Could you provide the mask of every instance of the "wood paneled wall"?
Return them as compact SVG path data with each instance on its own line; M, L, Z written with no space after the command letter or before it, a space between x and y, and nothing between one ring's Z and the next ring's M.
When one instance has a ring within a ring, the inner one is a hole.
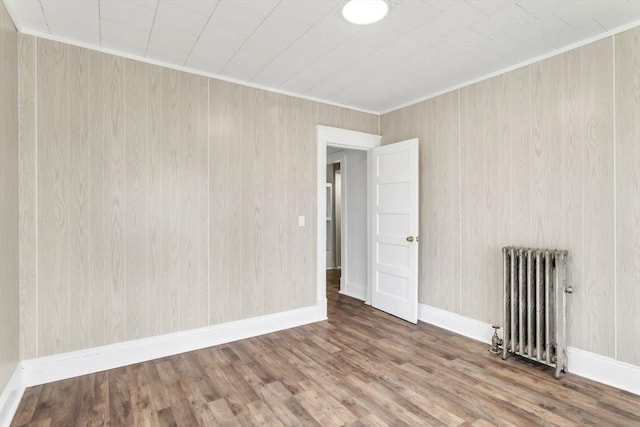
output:
M19 360L19 308L18 265L19 260L18 247L18 93L17 89L18 83L17 32L3 3L0 2L0 201L0 392L4 388L13 374Z
M379 135L379 115L367 114L360 112L326 104L318 103L318 124L328 126L347 129Z
M20 64L21 292L21 357L26 359L220 323L314 305L316 301L316 126L321 111L324 123L377 133L378 117L194 75L58 43L20 35ZM306 227L297 226L300 215L306 216Z
M640 312L636 309L640 304L640 204L638 196L640 185L640 29L635 29L382 116L381 121L383 144L418 136L421 144L421 221L420 302L486 322L502 324L502 295L501 246L518 245L569 249L570 256L570 280L576 291L569 299L569 345L640 366Z
M615 37L615 127L616 131L615 148L615 173L616 251L617 261L615 265L616 279L615 297L616 333L617 352L620 358L636 364L640 364L640 293L640 29L635 29L621 34Z

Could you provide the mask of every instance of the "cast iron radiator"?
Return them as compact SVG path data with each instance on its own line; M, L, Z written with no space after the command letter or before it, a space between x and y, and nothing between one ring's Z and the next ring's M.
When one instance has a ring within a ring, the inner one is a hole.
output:
M566 293L571 293L572 289L567 286L567 268L568 252L563 250L503 247L504 309L503 360L511 353L554 367L556 379L563 372L567 372L566 327Z

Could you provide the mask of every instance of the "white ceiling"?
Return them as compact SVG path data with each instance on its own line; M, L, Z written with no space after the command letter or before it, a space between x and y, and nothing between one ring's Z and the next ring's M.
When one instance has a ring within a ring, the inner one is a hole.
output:
M4 0L22 32L115 51L258 86L373 112L384 112L539 56L543 56L585 39L595 37L640 20L640 0L560 0L552 1L516 0L390 0L390 13L382 22L369 26L354 26L341 17L341 0Z

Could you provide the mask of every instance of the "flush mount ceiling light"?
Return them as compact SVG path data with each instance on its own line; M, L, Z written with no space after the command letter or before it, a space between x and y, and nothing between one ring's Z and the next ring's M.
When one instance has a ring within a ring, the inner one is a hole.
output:
M372 24L381 20L387 15L389 7L385 0L349 0L344 6L342 10L342 15L348 22L359 25L365 25Z

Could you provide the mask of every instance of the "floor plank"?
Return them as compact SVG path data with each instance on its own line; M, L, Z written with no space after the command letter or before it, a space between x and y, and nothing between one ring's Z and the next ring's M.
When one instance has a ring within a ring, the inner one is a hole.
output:
M515 358L506 361L489 353L486 345L426 324L411 325L338 293L339 270L328 271L327 291L329 320L271 334L27 389L11 426L138 426L285 425L323 426L338 425L363 426L417 425L478 426L581 425L640 426L640 397L569 374L556 381L550 368Z

